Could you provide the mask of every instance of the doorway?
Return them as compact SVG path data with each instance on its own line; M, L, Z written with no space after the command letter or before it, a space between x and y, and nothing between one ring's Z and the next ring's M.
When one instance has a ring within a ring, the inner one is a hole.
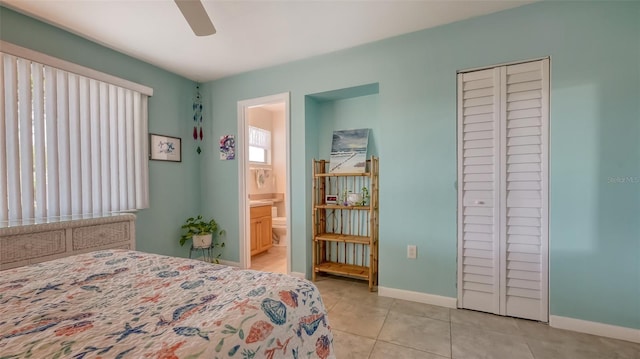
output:
M259 270L286 274L290 273L291 252L290 223L290 133L289 92L276 95L246 100L238 102L238 143L240 147L238 152L239 168L239 212L240 264L242 268Z

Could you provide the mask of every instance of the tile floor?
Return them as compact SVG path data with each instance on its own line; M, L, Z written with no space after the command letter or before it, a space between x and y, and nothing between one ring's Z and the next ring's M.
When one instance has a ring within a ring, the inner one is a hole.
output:
M265 252L252 256L251 261L251 265L250 269L278 273L286 273L286 266L287 246L273 246Z
M501 359L614 359L640 359L640 344L551 328L545 324L465 310L451 309L384 297L368 292L365 282L330 276L318 278L316 282L329 313L329 319L334 335L334 344L337 358L402 359L414 358L435 359L449 358L464 359L482 358Z
M552 328L547 325L531 321L493 315L472 311L447 308L378 296L376 292L370 293L365 282L334 276L319 276L316 282L329 313L329 320L333 330L335 351L338 359L441 359L445 358L462 359L612 359L640 359L640 344ZM273 247L266 252L252 257L252 269L280 273L286 273L286 247Z

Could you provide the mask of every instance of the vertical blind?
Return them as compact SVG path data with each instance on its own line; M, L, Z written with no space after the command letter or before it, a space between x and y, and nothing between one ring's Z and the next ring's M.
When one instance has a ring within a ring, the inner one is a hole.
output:
M249 126L249 145L265 149L265 150L269 150L271 145L271 135L270 131L260 128L252 126Z
M270 131L257 127L249 126L249 161L259 163L266 164L270 164L271 136Z
M0 124L0 221L53 217L83 214L97 214L148 208L148 164L147 95L133 90L6 53L0 51L0 111L5 119Z

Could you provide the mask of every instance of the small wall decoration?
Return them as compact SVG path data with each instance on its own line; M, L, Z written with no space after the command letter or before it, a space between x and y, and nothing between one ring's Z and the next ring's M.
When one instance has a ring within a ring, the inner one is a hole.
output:
M197 147L196 151L199 155L201 153L201 149L200 144L203 140L202 115L203 107L201 99L200 90L200 85L196 83L195 92L193 106L194 115L193 116L194 125L193 132L193 137L196 142L200 142Z
M329 172L336 173L365 173L369 131L369 129L354 129L352 130L342 130L334 131L330 159Z
M220 160L235 160L235 139L234 135L224 135L220 137L219 145L220 151Z
M265 185L272 184L274 184L274 178L272 175L272 169L268 168L250 168L251 172L255 172L256 185L258 189L261 189L265 187Z
M150 148L149 155L151 160L171 161L176 162L181 162L181 139L176 137L167 136L155 134L150 134Z

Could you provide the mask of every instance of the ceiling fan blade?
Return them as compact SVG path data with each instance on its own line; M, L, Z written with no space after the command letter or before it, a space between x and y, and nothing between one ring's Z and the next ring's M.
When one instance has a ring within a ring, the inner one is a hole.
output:
M200 0L174 0L180 10L195 34L197 36L205 36L215 34L216 30L209 17L203 5Z

